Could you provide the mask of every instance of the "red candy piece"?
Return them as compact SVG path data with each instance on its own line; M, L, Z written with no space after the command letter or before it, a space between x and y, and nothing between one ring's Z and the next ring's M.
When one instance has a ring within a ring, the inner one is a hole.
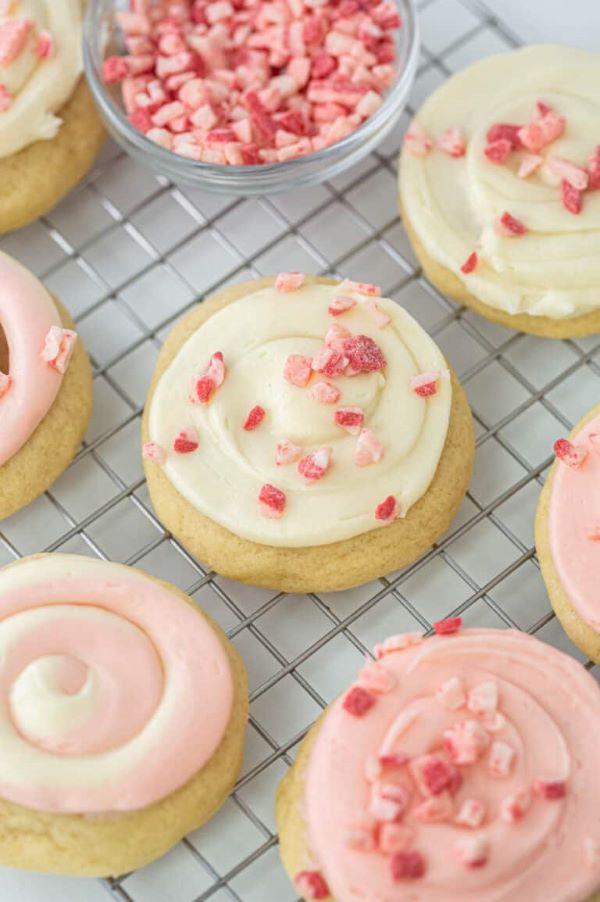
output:
M392 878L395 882L406 880L418 879L424 876L426 869L426 863L422 854L417 851L401 851L392 855L390 862L390 866Z
M423 398L430 397L436 394L438 390L438 384L440 376L439 371L423 373L411 377L409 384L412 391L418 396Z
M336 424L347 431L350 435L358 435L361 427L364 421L364 414L361 408L355 407L342 407L337 409L334 415L334 420Z
M501 217L497 225L497 230L499 234L505 237L509 237L520 236L524 234L528 231L527 227L520 221L507 212L504 212Z
M309 900L318 900L327 898L330 894L328 885L322 875L317 871L304 870L298 873L294 878L294 884L300 895Z
M365 689L359 686L353 686L346 694L342 703L343 709L353 716L358 717L364 716L373 706L376 700L374 696Z
M462 265L460 268L464 274L468 274L474 271L478 264L478 256L476 252L472 252Z
M104 80L108 85L125 79L129 74L129 68L126 59L123 57L112 56L107 58L103 64L103 76Z
M512 149L518 149L523 146L519 135L520 126L518 125L503 123L496 123L490 127L486 136L488 144L492 144L498 141L505 140L509 142Z
M260 490L258 498L263 515L270 518L280 518L284 513L286 502L286 498L285 493L276 487L270 484L264 484Z
M565 438L560 438L554 444L553 448L555 456L558 460L574 469L579 468L588 456L588 452L586 448L575 445Z
M542 798L548 800L558 800L564 798L567 793L567 786L565 780L554 780L552 781L540 778L534 779L533 788L534 792Z
M307 481L315 481L323 477L330 464L330 460L332 451L330 447L324 446L300 459L297 466L298 471Z
M505 162L513 148L513 144L508 139L499 139L495 141L488 143L484 149L484 154L490 162L497 164L502 164Z
M208 403L216 387L215 381L210 376L206 375L197 379L194 384L194 389L190 399L195 403L206 404Z
M332 378L342 374L348 365L348 360L339 352L330 347L325 346L318 351L312 359L311 366L314 371Z
M577 216L581 211L583 207L583 192L575 187L564 178L561 183L562 201L563 205L567 211Z
M437 636L438 635L449 635L454 634L459 631L462 626L462 617L454 617L440 620L433 623L433 628Z
M312 374L312 363L311 358L301 355L290 355L285 362L283 375L285 380L289 383L298 387L305 387L308 383Z
M188 428L180 431L173 444L173 449L176 453L185 454L195 451L199 446L199 438L197 430L193 428Z
M317 382L309 389L309 394L312 399L321 403L330 404L336 404L341 395L340 391L332 384L325 382Z
M334 297L328 308L329 314L333 316L339 316L356 306L357 302L351 298L340 295Z
M355 335L345 341L343 346L344 354L349 362L347 374L352 375L379 371L384 369L387 364L383 353L376 343L369 336L363 335Z
M489 736L484 727L474 720L467 720L458 722L443 733L444 747L454 763L461 766L472 764L476 762L482 753L488 746L490 741Z
M396 498L390 495L382 502L377 505L375 511L375 517L376 519L386 523L390 523L399 516L399 506Z
M266 414L265 409L259 405L255 405L249 412L242 428L246 431L252 431L260 425Z
M413 759L408 767L422 795L438 795L444 790L449 788L453 781L454 768L450 767L446 760L437 754L428 754Z
M587 169L589 178L588 189L591 190L596 190L600 189L600 144L596 149L595 153L588 159L588 165Z

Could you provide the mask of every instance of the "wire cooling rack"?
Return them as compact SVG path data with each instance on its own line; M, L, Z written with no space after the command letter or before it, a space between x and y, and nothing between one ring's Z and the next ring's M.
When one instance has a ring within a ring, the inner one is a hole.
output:
M391 632L429 628L432 620L460 613L469 626L518 627L581 658L551 613L535 556L532 531L534 509L555 438L566 431L600 396L599 343L595 338L554 342L512 333L454 305L423 280L396 212L396 156L409 111L400 129L359 166L326 185L268 199L233 199L173 186L136 165L113 145L108 147L90 178L47 218L0 241L0 246L30 267L70 307L95 367L95 411L84 447L64 476L39 500L1 525L0 564L41 549L77 552L136 565L185 589L221 624L244 657L251 680L251 712L243 772L234 793L211 822L188 837L160 861L110 882L47 877L0 870L0 898L19 902L101 902L109 897L129 902L292 902L297 898L279 863L274 815L274 793L310 723L354 675L366 649ZM475 414L478 450L472 486L452 527L432 551L402 571L344 593L295 597L242 586L209 573L163 530L150 505L140 464L139 427L145 392L162 340L172 325L202 295L229 282L284 270L330 273L376 282L408 309L434 337L461 376ZM422 59L412 99L413 108L451 73L485 55L515 46L519 40L477 0L429 0L421 3Z

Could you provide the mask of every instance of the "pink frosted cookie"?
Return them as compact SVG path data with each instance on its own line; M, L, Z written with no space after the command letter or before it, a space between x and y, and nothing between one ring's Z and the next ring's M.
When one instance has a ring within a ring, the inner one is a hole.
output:
M0 519L8 516L28 503L48 488L66 468L79 448L89 420L92 401L92 384L90 363L67 312L58 301L54 300L39 281L19 263L0 252Z
M376 662L368 661L351 687L330 706L305 739L296 762L280 786L277 804L281 856L299 894L306 900L321 899L338 902L457 902L586 902L600 885L600 786L596 777L600 738L600 689L577 661L527 635L511 630L461 630L460 618L435 624L438 635L424 640L420 633L391 637L375 649Z
M114 875L139 867L162 854L213 814L231 790L241 763L247 708L246 674L240 657L219 629L181 590L132 568L74 555L57 554L28 557L0 570L0 677L2 754L0 758L0 864L45 872L88 875Z
M554 445L555 461L550 470L540 497L536 514L536 545L542 573L552 605L564 628L574 642L594 661L600 662L600 600L597 592L600 572L600 404L589 412L576 426L569 437L558 438Z

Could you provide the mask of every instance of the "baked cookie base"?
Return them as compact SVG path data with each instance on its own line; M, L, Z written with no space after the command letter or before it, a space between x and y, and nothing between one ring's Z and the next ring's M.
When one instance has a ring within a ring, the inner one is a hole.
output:
M535 542L542 575L552 606L565 631L574 644L594 662L600 664L600 634L582 618L573 605L562 583L554 562L550 542L548 527L548 517L553 478L557 466L564 465L555 461L548 474L537 505L535 517ZM571 434L575 434L590 420L600 412L600 405L598 405L578 422Z
M426 251L403 208L403 204L399 201L402 222L418 260L428 280L442 293L486 318L507 328L543 337L560 339L585 336L600 333L600 309L570 318L556 319L545 316L533 316L529 314L511 314L493 307L483 302L468 292L463 283L454 273L431 258Z
M82 342L78 340L58 394L50 410L27 441L16 454L0 467L0 521L28 504L53 484L67 467L79 449L90 419L92 407L92 371L88 356ZM74 329L75 325L65 307L54 297L64 327ZM6 371L6 346L3 339L0 343L0 370Z
M321 546L290 548L262 545L237 536L198 511L173 486L161 468L152 462L143 461L152 503L163 525L200 561L223 576L254 585L287 592L320 592L341 590L361 584L407 565L424 553L448 528L466 492L471 475L474 453L474 434L471 412L463 390L453 373L453 398L447 438L436 473L426 493L410 510L405 518L346 540ZM148 413L154 391L161 376L186 340L216 311L254 290L273 284L273 278L264 278L229 287L215 296L203 302L174 327L162 348L149 390L142 425L143 442L149 441ZM333 280L320 278L313 281L334 285Z
M50 140L40 140L9 156L0 159L0 234L20 228L38 219L58 203L80 180L89 170L105 139L105 132L88 85L82 75L71 97L56 115L63 120L57 136Z
M46 873L86 876L114 876L142 867L167 852L185 835L205 823L221 806L233 788L242 763L245 731L248 714L248 691L246 671L240 655L217 624L183 592L172 585L144 574L191 605L208 621L218 636L228 655L234 683L234 697L231 717L223 739L207 764L180 789L152 805L137 811L93 815L56 814L37 811L0 799L0 865ZM20 566L20 561L8 566Z

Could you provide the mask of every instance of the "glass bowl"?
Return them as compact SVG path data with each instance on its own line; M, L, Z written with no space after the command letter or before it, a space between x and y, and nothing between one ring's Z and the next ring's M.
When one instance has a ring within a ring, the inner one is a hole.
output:
M193 161L157 145L129 123L119 98L119 86L107 86L102 77L102 64L105 56L115 52L118 46L114 13L129 8L127 0L90 0L84 24L84 64L87 78L108 130L132 157L173 181L231 195L265 194L291 190L303 186L312 185L332 178L365 157L388 135L397 123L406 105L417 67L419 48L417 17L413 0L395 0L403 24L397 34L397 74L394 83L387 90L384 101L377 111L345 138L325 149L283 162L238 166Z

